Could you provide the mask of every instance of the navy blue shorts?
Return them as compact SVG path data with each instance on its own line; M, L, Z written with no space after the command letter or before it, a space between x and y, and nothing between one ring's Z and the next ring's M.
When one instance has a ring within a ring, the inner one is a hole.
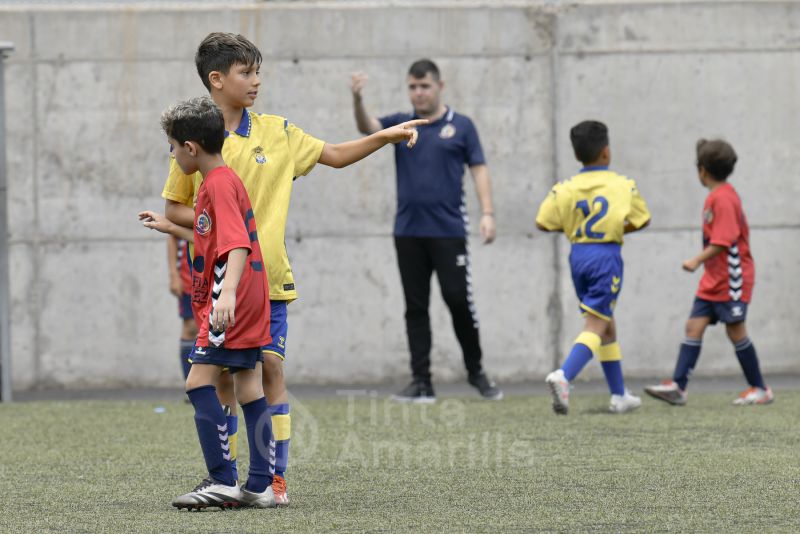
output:
M270 300L270 334L272 339L271 343L262 347L262 351L274 354L282 360L285 360L286 353L285 349L286 339L288 333L287 310L288 301Z
M613 316L613 311L622 288L623 272L623 261L621 255L621 246L616 243L599 243L595 244L573 244L569 258L573 283L580 303L580 307L582 311L610 321Z
M746 320L748 304L740 301L728 301L720 302L710 301L696 297L694 301L690 315L690 318L699 317L709 317L711 325L721 322L725 324L731 324L741 322Z
M191 295L188 293L183 293L179 299L179 316L183 319L192 319L193 315L191 301Z
M263 357L260 348L236 349L230 349L215 347L203 347L195 346L189 356L189 361L193 364L205 364L216 365L224 368L232 374L245 369L254 369L257 362L263 362Z

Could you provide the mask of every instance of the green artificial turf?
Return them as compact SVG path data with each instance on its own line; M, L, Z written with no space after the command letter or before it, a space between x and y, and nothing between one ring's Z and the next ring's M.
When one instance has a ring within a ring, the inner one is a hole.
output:
M732 395L694 392L688 407L671 407L646 398L640 411L623 415L606 414L607 395L573 394L571 412L567 417L553 415L547 396L514 397L493 404L475 399L446 399L433 406L397 405L376 397L293 400L293 436L288 477L291 506L286 509L188 512L171 508L172 498L193 488L205 474L190 406L181 402L109 401L35 402L0 406L0 488L4 500L0 517L0 532L265 532L316 531L453 532L539 531L584 532L728 532L800 530L798 499L800 483L800 390L777 392L777 401L770 406L734 407L730 403ZM241 433L240 461L246 465L246 436Z

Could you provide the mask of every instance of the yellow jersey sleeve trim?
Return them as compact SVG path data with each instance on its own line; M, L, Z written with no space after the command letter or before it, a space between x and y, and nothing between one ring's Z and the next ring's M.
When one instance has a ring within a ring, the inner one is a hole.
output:
M295 171L295 177L307 175L314 167L318 162L325 144L324 141L318 139L306 133L300 128L285 120L284 125L284 130L288 139L290 151L290 157L293 159Z
M186 201L179 195L167 190L162 190L161 197L167 200L173 201L182 204L186 205Z
M630 212L627 217L627 221L636 228L641 228L652 218L648 207L644 199L640 194L634 180L628 179L631 185L631 205Z

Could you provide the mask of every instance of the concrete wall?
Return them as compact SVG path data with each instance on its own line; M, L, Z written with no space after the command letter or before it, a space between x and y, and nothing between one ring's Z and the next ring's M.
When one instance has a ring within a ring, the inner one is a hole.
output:
M409 108L403 84L408 63L424 55L438 60L447 84L446 102L476 120L494 179L499 240L489 247L472 240L474 279L487 369L502 381L540 379L568 348L580 325L566 261L568 246L563 238L536 233L532 223L539 202L555 179L564 179L577 169L568 142L568 127L585 118L599 118L610 125L615 168L636 179L653 212L653 227L625 242L626 280L618 314L627 374L654 376L670 373L699 275L681 273L680 262L700 249L700 212L704 195L693 170L695 140L701 136L726 136L741 155L732 181L744 197L759 276L749 322L766 373L800 372L796 347L787 333L796 329L800 266L800 191L794 147L800 146L798 83L800 68L800 5L790 2L583 2L557 7L551 2L431 2L401 6L377 2L303 3L186 7L0 7L0 40L12 40L17 48L5 67L11 249L13 383L16 388L134 385L178 386L176 301L168 294L164 240L137 225L136 211L158 207L167 167L167 145L157 125L160 111L175 100L204 93L191 62L196 45L209 31L238 31L252 38L265 53L263 89L254 110L283 115L330 143L355 138L348 73L364 69L371 77L364 98L378 114ZM290 308L287 372L290 382L362 382L405 379L408 373L402 297L391 236L395 195L391 149L387 148L362 163L338 172L321 166L296 183L286 240L301 296ZM436 380L460 380L464 371L447 313L433 284L434 370ZM720 328L709 332L698 374L737 374L739 366ZM467 184L472 215L477 213L472 184Z

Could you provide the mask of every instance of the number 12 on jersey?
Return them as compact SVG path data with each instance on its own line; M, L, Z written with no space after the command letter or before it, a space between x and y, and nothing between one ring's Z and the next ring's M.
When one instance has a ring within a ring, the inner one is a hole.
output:
M600 209L580 226L576 229L576 236L581 237L585 236L592 239L603 239L606 233L600 232L596 232L592 230L593 226L601 220L608 213L608 202L606 198L602 196L597 196L591 202L591 208L588 200L581 200L576 203L575 209L580 209L585 217L589 217L594 210L596 205L600 204Z

